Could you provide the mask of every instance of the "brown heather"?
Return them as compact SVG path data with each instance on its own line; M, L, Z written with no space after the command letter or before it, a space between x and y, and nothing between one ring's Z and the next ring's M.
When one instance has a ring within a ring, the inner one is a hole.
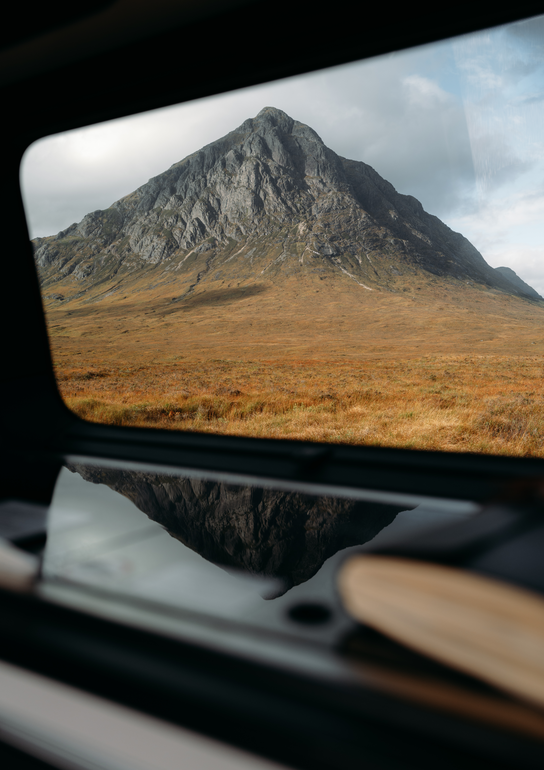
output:
M424 449L544 457L544 305L508 296L497 291L437 281L419 282L406 294L361 290L354 301L350 281L330 280L325 290L320 282L300 292L300 281L287 281L280 292L270 284L247 296L238 289L231 302L203 290L186 303L172 303L170 298L143 291L140 300L50 303L47 316L59 389L68 406L84 419L118 425L140 426L225 434Z
M450 356L364 364L357 362L289 361L244 361L222 360L173 362L161 365L61 367L58 372L60 390L69 407L84 419L118 425L145 426L227 434L439 450L544 456L544 395L541 391L543 361L538 357L459 357Z

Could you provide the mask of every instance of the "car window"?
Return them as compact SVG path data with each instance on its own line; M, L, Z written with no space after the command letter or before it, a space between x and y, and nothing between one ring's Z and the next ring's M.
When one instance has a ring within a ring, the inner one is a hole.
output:
M118 425L351 444L529 456L542 456L544 281L540 257L542 234L542 16L446 41L48 137L30 146L23 161L21 179L59 389L69 408L86 420Z

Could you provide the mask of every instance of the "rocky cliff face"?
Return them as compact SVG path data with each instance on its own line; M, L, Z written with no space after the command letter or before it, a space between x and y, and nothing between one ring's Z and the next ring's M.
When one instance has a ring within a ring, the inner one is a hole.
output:
M150 518L159 523L174 537L209 561L220 565L238 568L253 574L279 578L286 589L310 579L330 556L346 547L366 543L391 522L402 508L384 504L360 502L344 498L320 497L274 489L229 484L199 479L69 464L68 469L79 474L88 482L105 484L129 499Z
M292 271L335 273L368 289L387 289L416 273L473 281L514 295L527 296L526 288L516 285L491 268L469 241L426 212L415 198L400 194L367 164L341 158L325 146L314 130L269 106L229 134L184 159L104 211L95 211L55 236L34 240L35 256L42 283L46 288L70 279L73 284L66 299L91 289L118 291L140 273L154 266L154 274L177 284L181 298L208 284L220 285L225 279L250 280L276 279Z

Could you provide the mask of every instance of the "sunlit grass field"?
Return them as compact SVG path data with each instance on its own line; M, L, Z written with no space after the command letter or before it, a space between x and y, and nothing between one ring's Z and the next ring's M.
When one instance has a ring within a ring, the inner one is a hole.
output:
M127 277L126 296L98 284L72 300L46 299L45 308L53 361L59 389L69 408L86 420L124 426L141 426L233 435L420 449L544 457L544 302L533 302L465 282L416 273L403 277L401 285L367 291L342 274L314 272L309 269L255 283L212 282L182 301L174 301L179 282L153 285L149 278ZM73 291L68 279L57 290Z
M125 426L142 426L235 435L295 439L338 443L544 457L544 359L540 356L452 355L381 361L366 361L193 359L182 358L149 364L87 363L83 366L57 365L57 378L62 396L71 410L86 420Z

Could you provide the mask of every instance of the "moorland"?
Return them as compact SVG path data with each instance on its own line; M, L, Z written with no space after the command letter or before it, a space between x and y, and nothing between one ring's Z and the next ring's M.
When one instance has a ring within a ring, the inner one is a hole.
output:
M84 419L119 425L144 426L237 435L544 457L544 304L465 286L463 303L457 300L457 287L445 288L430 284L416 288L413 295L366 294L360 305L348 304L340 286L321 286L303 302L296 294L301 287L294 281L280 293L265 285L260 292L206 295L205 291L183 304L155 295L141 298L141 302L105 300L99 304L50 307L47 316L59 389L68 406Z

